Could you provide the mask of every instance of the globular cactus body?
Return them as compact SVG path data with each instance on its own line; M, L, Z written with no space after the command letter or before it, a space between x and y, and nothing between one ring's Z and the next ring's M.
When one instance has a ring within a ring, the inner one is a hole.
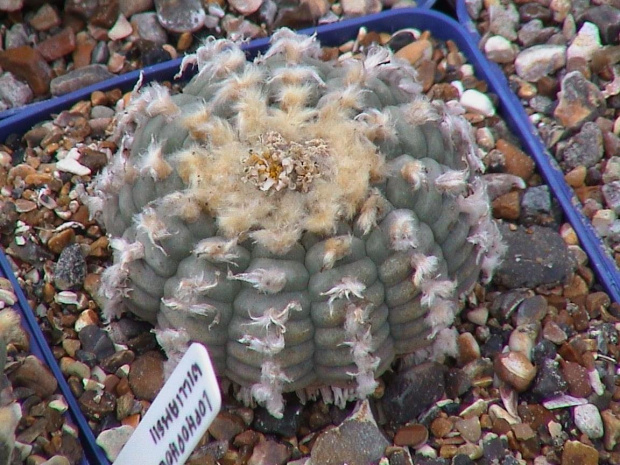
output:
M158 325L162 344L174 352L175 329L181 341L194 340L206 344L219 374L241 385L241 395L265 404L274 415L282 411L282 392L330 388L343 399L368 396L376 387L375 378L385 371L397 355L428 350L439 332L450 326L459 309L458 298L471 290L482 270L489 278L488 255L502 255L501 239L489 215L488 199L475 169L479 164L468 124L441 102L431 102L421 95L413 69L379 46L363 57L321 62L318 42L283 29L275 34L270 50L250 63L237 46L225 40L209 41L186 61L198 64L198 75L176 96L156 83L137 92L127 108L117 118L121 149L91 187L91 205L114 240L115 262L103 275L102 293L108 300L107 311L128 310Z

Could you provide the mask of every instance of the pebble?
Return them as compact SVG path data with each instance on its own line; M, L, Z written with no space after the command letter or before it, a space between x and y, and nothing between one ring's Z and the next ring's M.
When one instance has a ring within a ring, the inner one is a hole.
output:
M245 430L245 425L242 419L236 415L225 411L219 413L213 421L208 430L211 436L217 440L230 441L236 436Z
M510 63L514 61L516 54L511 41L499 35L493 35L484 44L484 50L487 57L491 60L497 63Z
M249 465L282 465L286 464L291 455L289 449L286 445L271 439L266 439L258 442L254 447L251 455L247 463Z
M97 83L115 76L109 72L105 66L98 64L93 64L79 68L57 77L51 80L50 89L52 95L57 96L65 94L79 89L86 86Z
M82 347L82 351L93 354L93 357L97 360L102 360L113 355L116 351L113 343L108 333L96 325L92 324L84 327L79 331L78 336Z
M29 354L23 361L16 370L9 374L9 377L14 386L19 386L31 389L42 399L49 397L56 391L58 383L56 379L47 366L46 366L35 356Z
M311 462L326 465L341 465L345 462L349 465L365 465L379 461L383 455L386 448L389 444L379 429L373 416L368 401L364 400L359 403L355 411L339 425L322 433L317 437L311 452Z
M174 33L194 32L202 27L204 23L206 15L200 0L182 0L172 3L166 0L154 0L158 19L161 25L167 30Z
M131 17L131 23L135 31L141 39L161 45L167 42L168 38L166 31L158 21L157 16L154 12L145 12L143 13L136 14Z
M523 79L530 82L535 82L546 76L550 75L565 65L566 46L562 45L534 45L518 53L514 63L516 73Z
M50 83L52 79L52 70L39 52L27 45L0 51L0 65L4 71L8 71L27 82L35 95L40 96L47 94L50 88Z
M44 3L29 20L28 23L35 29L39 31L46 31L61 25L61 19L56 9L48 3Z
M586 398L593 392L589 381L588 372L586 369L577 363L568 361L564 361L561 367L564 379L565 379L568 385L568 393L572 396L579 398Z
M567 50L567 60L570 60L574 58L581 58L588 61L592 59L593 54L602 47L600 36L598 28L594 23L585 21L577 34L573 39Z
M129 374L129 383L135 396L139 399L153 401L159 391L164 383L163 359L159 353L154 351L150 351L137 357L131 366L131 370Z
M65 27L60 32L49 37L37 45L36 49L47 62L51 62L71 53L76 49L76 38L73 29L69 27Z
M496 149L504 154L504 167L505 173L511 174L520 178L525 181L529 180L534 172L535 166L533 159L519 148L507 140L499 138L496 143Z
M382 401L385 413L389 420L399 423L405 423L413 420L442 397L445 389L444 372L444 366L433 362L428 362L399 371L386 387Z
M551 358L543 358L537 361L538 370L537 371L537 375L531 392L541 399L546 399L564 394L567 390L568 386L564 378L557 362Z
M7 72L0 75L0 101L9 108L16 107L20 107L29 103L33 100L33 93L29 86L23 82L15 78L14 74Z
M554 112L554 117L558 119L560 123L570 129L578 129L587 121L592 121L603 112L605 105L605 100L601 92L597 86L585 78L581 72L577 71L571 71L564 76L561 82L561 89L558 95L558 104Z
M484 115L482 116L490 117L495 115L495 107L489 97L485 94L475 89L467 89L462 93L459 101L465 109L474 113Z
M537 369L522 352L510 352L500 354L495 358L494 367L497 375L501 380L506 382L518 392L523 392L527 389L534 379L536 375Z
M382 8L381 0L341 0L340 4L341 3L345 16L350 17L354 17L372 14L380 12Z
M120 14L116 22L108 32L108 36L110 40L120 40L125 38L129 36L133 31L132 26L124 15Z
M599 462L599 452L594 448L578 441L569 440L564 443L562 454L562 465L597 465Z
M479 417L473 416L466 419L460 419L456 421L454 425L461 435L465 440L472 443L476 443L481 439L482 431Z
M591 439L598 439L603 437L604 433L604 428L603 421L598 408L594 405L590 404L583 404L585 405L580 405L573 408L573 417L576 425L580 431Z
M76 290L82 287L86 274L86 263L80 244L72 244L63 249L54 268L54 284L58 290Z
M276 434L285 437L293 437L296 433L300 424L302 412L302 405L298 402L291 399L285 405L282 418L278 419L273 416L263 407L258 407L254 409L254 416L252 425L255 430L266 434Z
M500 225L500 229L508 248L506 257L511 257L504 260L497 271L494 280L498 283L510 289L524 288L533 288L540 285L555 285L566 281L573 270L574 265L567 247L559 233L550 228L534 225L527 229L519 226L513 230L505 225Z
M410 424L398 429L394 438L394 444L400 446L408 446L415 449L425 444L428 439L429 435L428 429L424 425L418 424Z
M96 437L96 444L101 447L110 461L114 461L117 457L124 446L134 432L134 428L127 425L123 425L103 431Z
M604 427L604 446L607 451L612 451L620 441L620 418L617 417L615 413L610 410L604 410L601 414L602 419Z

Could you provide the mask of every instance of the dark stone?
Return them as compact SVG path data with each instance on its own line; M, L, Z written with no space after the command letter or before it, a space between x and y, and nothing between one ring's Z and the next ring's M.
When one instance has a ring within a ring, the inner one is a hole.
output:
M93 368L97 363L97 359L96 355L92 352L83 350L78 348L75 355L77 360L87 365L88 367Z
M557 362L552 359L544 359L542 363L538 367L537 373L532 390L533 394L542 400L557 396L565 393L568 388L568 386L561 372Z
M527 225L537 224L544 226L557 225L561 218L561 214L551 194L549 187L544 185L527 188L521 198L520 220L522 224Z
M54 283L57 289L62 290L77 290L82 287L86 274L87 268L86 262L82 252L80 244L71 244L63 249L59 257L54 270Z
M105 65L108 61L110 56L108 46L105 41L98 41L91 53L91 64L101 64Z
M445 377L446 395L450 398L455 399L465 394L470 389L472 385L470 377L460 368L450 368L446 373Z
M454 457L452 461L452 465L473 465L476 463L466 455L462 454L459 454Z
M543 364L545 360L554 360L557 354L557 347L550 341L546 339L542 339L540 342L535 345L532 351L532 362L537 365Z
M15 387L23 387L31 389L39 398L44 399L53 394L57 388L57 380L47 366L43 364L40 360L33 355L29 355L23 361L17 369L10 373L9 378Z
M557 28L551 27L543 27L542 21L538 19L534 19L521 26L518 32L518 40L526 48L535 45L545 44L553 34L557 33Z
M603 185L601 189L607 208L614 210L615 214L620 214L620 181L613 181Z
M153 42L147 41L141 41L140 49L142 50L141 61L143 66L149 66L171 60L172 58L168 51L164 50L160 45Z
M520 6L519 9L519 14L521 22L526 22L534 19L538 19L542 21L546 21L550 20L552 16L550 10L542 5L538 3L527 3Z
M89 390L84 392L82 396L79 398L78 402L82 410L89 419L96 421L115 411L116 406L116 397L111 393L104 391L100 393Z
M570 139L561 149L561 155L563 162L568 169L573 169L579 166L592 167L598 163L602 158L604 153L603 136L601 130L597 124L593 122L586 122L578 133Z
M486 459L491 463L497 463L505 457L507 453L505 446L500 438L501 437L492 437L483 441L483 454Z
M620 10L609 5L605 4L603 5L595 6L588 9L582 17L583 20L593 22L599 29L602 43L605 45L610 44L616 44L618 40L618 36L620 32Z
M82 350L93 353L99 361L114 354L116 352L112 341L107 332L95 325L87 325L79 332L78 336L82 344Z
M286 404L283 412L283 416L280 420L274 417L263 407L259 407L254 410L254 420L252 425L255 430L267 434L275 434L286 438L295 436L301 420L302 406L298 401L291 397L287 397Z
M481 347L481 355L486 358L494 358L497 354L501 353L505 344L505 339L502 335L496 334L492 334L487 340Z
M19 214L13 201L7 199L6 201L0 201L0 233L5 234L9 234L13 232L16 227L16 223L19 218Z
M101 362L101 366L106 372L110 373L114 373L122 366L126 364L130 364L134 361L135 357L135 353L130 350L121 350L105 358Z
M396 423L405 423L413 420L442 397L445 391L444 373L446 368L442 365L434 362L427 362L401 371L386 382L386 390L382 400L385 413L389 421Z
M508 248L503 262L498 269L494 278L495 282L510 289L523 288L531 288L539 286L551 286L567 282L567 278L571 275L575 267L574 261L565 243L559 233L549 228L534 225L529 228L518 226L514 231L505 224L501 224L500 229Z

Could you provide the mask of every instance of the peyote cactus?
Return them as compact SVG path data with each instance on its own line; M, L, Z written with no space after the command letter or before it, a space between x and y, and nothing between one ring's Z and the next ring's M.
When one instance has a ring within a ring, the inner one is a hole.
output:
M101 294L105 296L107 316L126 310L157 324L159 341L173 359L190 339L206 344L218 373L239 385L239 398L264 404L275 415L282 413L282 392L334 396L340 402L369 395L376 387L375 378L384 372L398 354L431 353L438 335L452 336L448 329L459 310L459 298L469 292L481 274L488 280L503 251L500 234L490 216L484 183L476 172L481 167L468 123L452 107L423 97L414 69L383 47L370 48L364 57L321 62L321 48L316 40L284 29L274 34L270 50L249 63L240 47L227 40L209 40L181 65L196 64L198 73L177 96L158 83L136 91L127 107L117 115L118 153L90 188L89 206L100 218L111 238L115 263L103 273Z

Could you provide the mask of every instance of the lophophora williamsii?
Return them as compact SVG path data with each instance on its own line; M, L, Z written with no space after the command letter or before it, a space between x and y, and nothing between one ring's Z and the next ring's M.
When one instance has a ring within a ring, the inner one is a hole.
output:
M322 62L318 40L283 29L274 34L269 49L250 62L238 45L226 40L210 40L183 61L182 68L194 64L198 74L176 96L156 82L135 91L128 105L116 115L119 151L89 188L88 205L108 232L115 262L103 273L101 291L106 303L104 311L109 318L125 310L156 324L159 341L174 364L190 340L206 344L219 375L234 382L239 399L264 405L277 417L283 410L283 393L295 391L304 399L318 395L338 403L367 396L377 387L376 379L402 353L438 358L455 347L455 331L450 328L461 301L479 279L489 280L505 249L493 219L470 126L455 107L424 97L414 69L383 47L372 47L362 56Z

